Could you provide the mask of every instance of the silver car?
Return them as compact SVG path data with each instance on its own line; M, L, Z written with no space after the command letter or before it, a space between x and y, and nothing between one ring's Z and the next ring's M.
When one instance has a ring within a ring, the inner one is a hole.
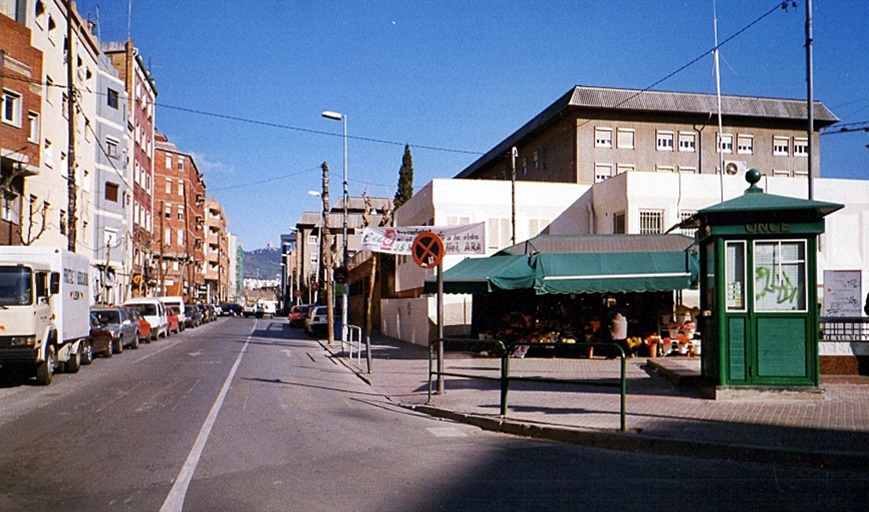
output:
M126 346L137 350L139 343L139 323L133 319L124 307L99 306L91 308L91 311L96 317L102 327L111 333L112 337L112 348L114 353L121 353Z

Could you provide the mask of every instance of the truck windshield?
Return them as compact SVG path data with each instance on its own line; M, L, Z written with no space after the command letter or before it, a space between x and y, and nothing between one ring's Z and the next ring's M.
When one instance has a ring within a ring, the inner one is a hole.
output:
M31 285L32 281L30 269L18 267L0 267L0 306L17 305L28 305L32 303L32 290Z

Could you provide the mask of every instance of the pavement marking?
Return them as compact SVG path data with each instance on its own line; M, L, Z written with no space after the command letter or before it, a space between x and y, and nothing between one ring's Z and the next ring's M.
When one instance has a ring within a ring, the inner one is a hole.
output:
M467 434L458 429L454 427L431 427L427 429L430 433L436 437L467 437Z
M186 493L208 438L227 394L232 381L255 330L256 330L256 320L252 332L248 336L212 407L184 464L159 512L178 512L182 511Z

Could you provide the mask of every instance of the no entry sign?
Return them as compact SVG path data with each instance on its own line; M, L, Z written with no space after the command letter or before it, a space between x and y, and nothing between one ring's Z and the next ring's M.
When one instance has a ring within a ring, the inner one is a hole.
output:
M412 256L414 261L422 268L429 269L437 267L442 261L445 251L444 244L441 238L436 234L432 232L424 232L417 235L412 244Z

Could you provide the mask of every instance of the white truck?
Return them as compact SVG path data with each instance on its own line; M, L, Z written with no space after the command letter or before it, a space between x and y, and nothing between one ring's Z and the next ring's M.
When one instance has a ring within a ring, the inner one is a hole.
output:
M87 257L58 248L20 246L2 246L0 250L0 372L5 373L22 368L35 374L37 382L42 385L50 384L54 373L60 369L73 374L79 370L82 349L90 331L89 313L90 301L90 265Z

